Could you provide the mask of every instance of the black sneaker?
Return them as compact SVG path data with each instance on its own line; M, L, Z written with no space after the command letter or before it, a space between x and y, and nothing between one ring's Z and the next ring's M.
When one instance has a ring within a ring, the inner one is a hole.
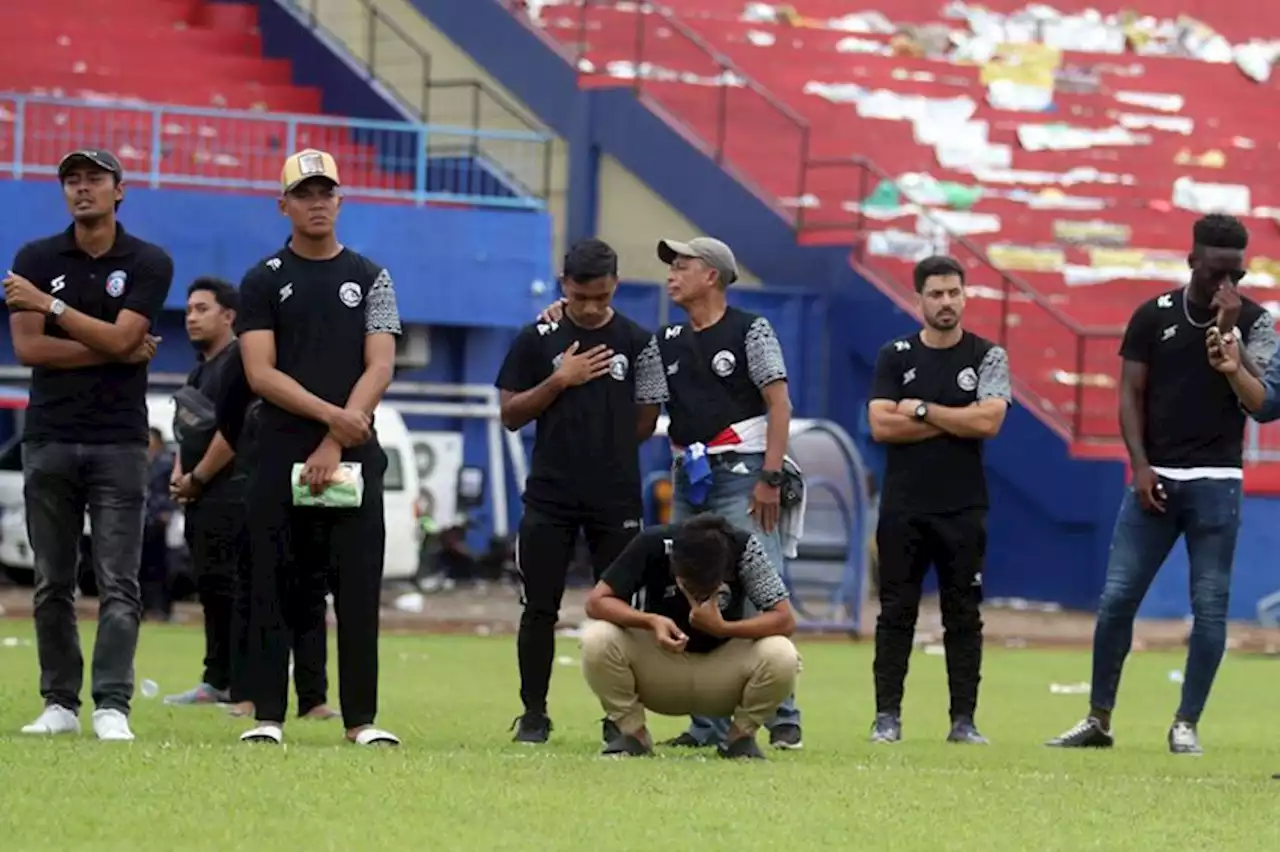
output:
M900 718L896 713L877 713L870 736L871 743L898 743L902 737L902 727Z
M802 733L800 726L791 724L777 726L770 731L770 747L789 750L798 750L803 748Z
M602 742L605 746L615 741L621 736L621 732L616 723L606 717L601 722L601 732Z
M1195 725L1184 721L1175 721L1169 730L1167 739L1170 753L1199 756L1203 754L1203 750L1198 741L1198 735Z
M1062 748L1111 748L1114 744L1114 738L1110 730L1105 729L1102 724L1097 718L1090 716L1069 730L1047 742L1046 746Z
M754 736L741 737L727 744L722 744L717 747L718 753L721 758L730 759L761 760L766 759Z
M686 730L676 737L660 742L664 746L683 748L707 748L713 745L713 743L700 741L693 736Z
M971 718L961 717L954 720L952 727L946 739L947 743L954 743L978 745L985 745L989 742L977 729Z
M516 731L512 741L527 744L542 744L547 742L552 728L551 720L545 713L527 712L513 721L512 729Z
M639 757L650 756L652 752L652 746L637 736L621 733L603 748L602 755L620 757Z

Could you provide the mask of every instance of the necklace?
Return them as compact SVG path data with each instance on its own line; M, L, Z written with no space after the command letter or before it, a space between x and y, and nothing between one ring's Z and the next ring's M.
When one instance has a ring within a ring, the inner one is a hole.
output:
M1184 316L1189 324L1194 328L1199 329L1207 329L1214 321L1213 317L1202 323L1198 323L1191 318L1189 311L1189 284L1183 289L1183 308Z

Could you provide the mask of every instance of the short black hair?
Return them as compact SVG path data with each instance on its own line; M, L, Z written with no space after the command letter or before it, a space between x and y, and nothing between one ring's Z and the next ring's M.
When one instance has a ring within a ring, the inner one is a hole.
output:
M731 524L720 516L702 513L680 525L673 538L670 562L673 575L685 582L696 591L712 592L733 575L735 566L735 532Z
M564 257L563 277L581 283L607 276L616 276L618 271L618 257L613 248L603 241L595 238L588 238L575 243Z
M959 277L962 284L966 281L963 266L954 258L942 255L935 255L924 259L916 264L913 274L915 291L921 294L928 279L935 276L942 276L955 275Z
M189 287L187 292L188 298L196 292L206 291L212 293L217 303L221 308L238 312L239 294L235 286L224 280L213 277L204 276L194 280Z
M1197 220L1193 228L1193 243L1195 247L1207 247L1245 251L1248 244L1248 230L1236 217L1222 214L1209 214Z

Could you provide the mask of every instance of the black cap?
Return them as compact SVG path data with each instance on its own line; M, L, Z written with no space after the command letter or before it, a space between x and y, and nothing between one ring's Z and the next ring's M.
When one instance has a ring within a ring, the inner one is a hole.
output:
M79 149L66 154L60 161L58 167L58 179L64 179L67 173L76 167L78 161L85 161L94 166L110 173L118 180L123 179L123 169L115 155L108 151L101 149Z

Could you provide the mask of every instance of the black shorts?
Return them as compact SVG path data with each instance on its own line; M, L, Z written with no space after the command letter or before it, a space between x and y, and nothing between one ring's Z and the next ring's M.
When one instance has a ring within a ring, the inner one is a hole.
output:
M641 529L641 512L637 509L634 515L615 513L598 516L581 516L567 513L563 515L526 507L520 526L516 548L517 560L516 568L522 583L522 604L530 609L546 612L558 612L566 581L568 569L575 556L579 532L584 534L591 559L593 580L597 581Z

